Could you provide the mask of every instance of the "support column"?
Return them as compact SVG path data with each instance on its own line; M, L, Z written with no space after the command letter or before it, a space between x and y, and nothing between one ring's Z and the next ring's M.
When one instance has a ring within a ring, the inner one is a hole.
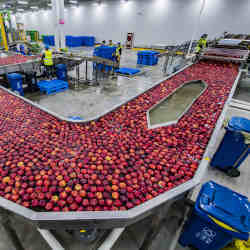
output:
M196 22L195 27L192 37L189 47L187 55L191 55L190 54L192 47L193 42L198 31L200 27L201 18L203 11L205 7L206 0L200 0L202 1L200 10L199 15L197 20L197 24Z
M52 11L54 28L55 44L56 49L58 50L60 46L60 39L58 29L59 29L58 25L59 27L59 15L58 0L52 0Z
M54 17L55 36L55 45L57 50L60 48L65 48L65 43L64 24L64 0L52 0L52 14Z
M60 48L65 48L65 42L64 25L65 21L64 8L64 0L58 0L59 4L59 24L60 40Z

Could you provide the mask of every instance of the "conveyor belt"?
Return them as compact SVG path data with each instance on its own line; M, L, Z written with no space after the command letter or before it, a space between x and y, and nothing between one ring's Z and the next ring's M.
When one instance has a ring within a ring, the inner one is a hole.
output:
M141 213L147 213L156 206L183 194L195 184L189 181L200 171L199 166L217 121L227 100L238 73L238 67L233 64L214 62L201 62L191 66L173 77L95 121L79 124L62 121L55 117L42 111L4 90L0 90L0 181L0 195L6 199L0 198L0 205L25 217L37 221L42 225L56 226L91 221L97 226L104 222L114 225L120 225L132 220L137 220ZM202 80L209 86L176 125L149 130L147 124L146 111L185 82L194 80ZM87 213L80 212L70 213L34 212L26 207L41 211L45 210L45 202L50 200L51 196L46 196L48 192L57 197L68 185L69 189L76 189L76 184L80 184L82 189L86 190L89 204L81 205L73 199L74 207L65 205L61 207L55 200L53 206L63 211L70 211L83 210ZM29 188L42 197L32 199L38 201L32 204L30 195L23 196L19 193L20 187L14 188L17 182ZM95 195L98 190L105 193L105 204L99 202ZM53 189L42 189L45 185L45 175L49 176L50 184L53 180ZM112 186L118 186L119 197L123 196L121 205L117 202L117 198L113 193L118 188ZM28 176L34 176L35 181L27 181L24 172ZM129 209L128 211L112 212L106 210ZM20 206L6 200L15 200ZM13 196L13 187L17 192L17 196ZM96 209L106 212L90 212ZM9 184L12 188L5 189ZM67 183L60 183L61 179ZM122 181L125 185L119 186Z
M37 65L39 65L40 61L40 59L36 57L32 56L24 56L11 53L12 54L8 54L8 56L4 57L0 57L0 75L1 75L18 71L34 71Z
M206 59L221 61L241 62L245 62L247 60L249 53L249 51L247 50L234 49L220 48L208 48L203 51L201 58Z

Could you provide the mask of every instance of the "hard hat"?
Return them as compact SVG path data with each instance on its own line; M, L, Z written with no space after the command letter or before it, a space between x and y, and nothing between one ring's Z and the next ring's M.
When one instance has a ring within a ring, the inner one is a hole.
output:
M46 44L45 49L49 49L49 46L47 45Z

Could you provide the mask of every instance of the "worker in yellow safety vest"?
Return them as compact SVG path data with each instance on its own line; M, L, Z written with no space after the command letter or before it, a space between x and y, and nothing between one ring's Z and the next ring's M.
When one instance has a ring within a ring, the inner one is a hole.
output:
M45 50L42 56L42 60L43 64L45 67L45 76L48 78L52 78L53 76L54 63L53 62L53 53L49 48L49 46L47 46L46 45Z
M208 35L207 34L203 34L198 42L198 43L196 47L195 52L198 54L204 49L207 47L207 39Z
M113 47L114 45L112 40L109 40L109 42L108 46Z
M94 47L106 46L106 41L104 40L99 44Z
M122 53L122 47L120 41L117 46L115 56L116 56L116 60L119 64L120 62L120 61Z

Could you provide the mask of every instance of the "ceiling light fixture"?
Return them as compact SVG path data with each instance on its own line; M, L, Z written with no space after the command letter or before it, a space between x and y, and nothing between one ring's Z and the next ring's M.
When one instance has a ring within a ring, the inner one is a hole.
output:
M17 9L17 11L22 12L25 10L23 9Z
M18 1L19 4L27 5L29 3L26 1Z
M38 9L38 7L36 6L32 6L29 8L34 9Z
M78 4L78 1L74 0L69 0L69 3L74 4Z

